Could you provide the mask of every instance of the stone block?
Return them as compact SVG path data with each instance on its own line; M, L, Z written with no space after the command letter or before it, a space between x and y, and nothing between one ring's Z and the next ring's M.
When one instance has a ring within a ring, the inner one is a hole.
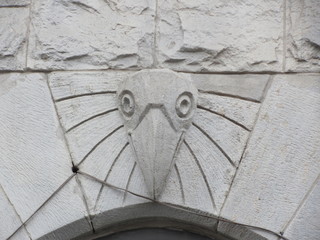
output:
M0 74L0 155L0 182L18 213L23 221L29 218L34 212L71 174L71 160L66 145L47 83L45 75L36 73L24 74L11 73L11 74Z
M287 0L287 8L286 25L287 33L286 66L286 70L292 72L320 72L320 1L316 0Z
M320 124L319 120L320 114L320 75L304 75L277 75L274 80L269 90L261 108L258 120L249 141L230 192L223 209L221 216L236 222L262 227L280 233L292 217L320 172Z
M26 47L27 33L29 21L29 8L1 8L1 2L0 4L0 70L23 70L26 65Z
M254 125L268 83L269 75L231 75L183 74L179 75L192 81L199 91L198 102L192 125L186 134L185 140L177 154L176 163L171 170L164 190L159 200L211 213L219 214L250 133ZM75 72L56 72L49 75L49 83L61 122L66 134L74 163L78 165L80 170L109 183L145 196L149 196L139 164L135 163L134 153L129 143L123 120L118 111L116 92L123 81L129 77L133 72L125 71L87 72ZM80 180L86 194L89 209L91 214L98 215L111 209L145 202L146 200L105 187L91 179L81 175ZM158 74L166 73L170 71L157 70ZM236 91L238 85L240 90Z
M126 1L74 0L70 1L60 0L45 0L41 1L33 1L32 6L32 21L30 33L29 58L28 67L32 69L101 69L114 68L121 69L150 67L153 63L153 44L155 1L153 0Z
M282 67L283 23L283 1L271 0L272 1L256 0L245 1L237 0L228 1L220 0L181 1L175 0L159 0L158 6L157 37L157 52L159 64L162 67L170 68L175 70L193 72L242 72L281 71Z

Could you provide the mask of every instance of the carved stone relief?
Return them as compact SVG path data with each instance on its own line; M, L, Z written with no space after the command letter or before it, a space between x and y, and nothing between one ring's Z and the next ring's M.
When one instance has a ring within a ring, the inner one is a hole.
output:
M268 81L268 76L251 75L235 76L196 74L184 74L162 69L163 70L143 70L138 72L120 71L70 73L52 73L49 78L49 84L70 150L73 163L95 177L131 191L157 199L217 214L220 211L240 160L249 135L256 119L265 87ZM140 200L124 194L122 195L86 179L82 179L83 189L91 189L87 194L89 209L95 214L114 208L139 203Z
M176 156L183 141L185 133L190 127L197 103L197 90L190 80L181 77L171 71L140 71L127 79L121 86L118 92L118 105L123 118L129 141L135 155L136 160L141 168L149 193L153 198L158 199L165 185L169 174L175 163Z

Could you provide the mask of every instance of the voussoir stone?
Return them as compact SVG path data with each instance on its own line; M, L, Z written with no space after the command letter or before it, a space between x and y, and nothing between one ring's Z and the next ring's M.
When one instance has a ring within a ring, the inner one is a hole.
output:
M320 72L320 5L320 1L316 0L289 0L287 10L287 54L286 52L287 58L287 71L300 72Z
M198 1L176 0L159 0L158 19L158 45L159 65L176 70L213 72L218 71L279 71L282 67L282 35L283 1L271 0L272 1L256 0L245 1L235 0L230 1L218 0L204 0Z
M61 185L72 173L71 168L71 160L55 110L49 89L47 84L45 75L37 73L22 74L14 73L0 75L0 179L0 183L18 214L22 221L26 221Z
M26 62L26 41L29 18L29 8L0 8L0 70L21 70L25 68ZM0 6L2 6L1 2Z
M153 44L155 0L123 1L79 0L74 0L70 1L60 0L44 0L42 1L33 1L32 6L32 21L30 35L29 56L28 67L32 69L98 69L115 68L120 69L149 67L153 64L152 50Z
M258 120L249 141L232 187L223 209L221 216L236 222L262 227L279 233L283 231L309 191L320 173L320 124L319 120L320 114L320 74L311 75L276 75L261 108Z

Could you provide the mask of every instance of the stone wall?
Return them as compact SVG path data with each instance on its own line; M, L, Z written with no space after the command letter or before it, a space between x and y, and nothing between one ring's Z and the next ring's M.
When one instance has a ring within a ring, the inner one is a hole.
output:
M195 214L200 212L239 223L269 230L290 240L320 240L320 1L316 0L134 0L0 0L0 239L70 239L96 233L125 220L166 218L199 226L227 238L247 240L281 239L271 232L215 220L203 219ZM179 210L161 209L156 205L149 205L149 200L109 188L84 174L72 172L72 166L78 166L80 171L122 188L144 196L148 195L142 174L128 145L114 95L122 81L143 69L169 69L192 82L199 91L198 107L190 130L186 135L186 144L182 145L160 201L192 210L194 215L187 215Z

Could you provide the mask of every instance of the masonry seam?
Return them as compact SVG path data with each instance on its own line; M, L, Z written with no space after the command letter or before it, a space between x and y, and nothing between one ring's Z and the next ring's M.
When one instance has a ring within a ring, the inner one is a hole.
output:
M57 119L59 123L59 126L63 133L63 137L67 151L68 151L72 166L75 166L71 153L70 147L67 140L66 135L66 131L62 125L58 112L55 101L54 100L53 94L49 83L49 77L47 73L46 75L46 80L47 84L51 97L52 103L54 107Z
M282 233L284 233L290 225L297 215L302 207L303 207L305 203L317 185L320 181L320 173L312 184L308 191L307 191L305 195L301 201L299 205L296 209L291 218L284 227Z
M31 235L28 231L25 225L25 224L23 224L23 222L21 217L18 213L14 205L11 201L5 190L1 185L0 183L0 190L1 188L3 192L8 201L12 207L15 213L18 217L20 221L21 225L22 223L24 226L24 228L27 233L29 238L32 239Z
M240 165L242 161L247 148L249 144L250 140L258 121L260 114L261 110L263 107L265 96L261 99L261 104L258 111L251 131L250 132L244 148L240 159L235 172L234 176L232 180L226 196L221 208L218 216L221 217L221 213L222 213L226 203L228 199L233 186L235 180L237 176ZM271 85L273 81L274 76L272 75L271 75L268 80L268 81L264 90L265 91L264 95L267 95L267 91Z

